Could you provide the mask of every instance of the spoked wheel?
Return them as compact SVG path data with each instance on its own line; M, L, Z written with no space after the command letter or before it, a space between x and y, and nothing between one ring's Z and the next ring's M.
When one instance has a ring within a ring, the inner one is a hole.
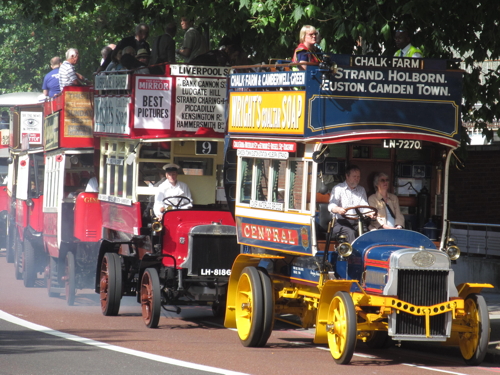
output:
M14 246L14 258L15 278L20 281L23 277L23 254L22 243L19 236L17 234L16 239Z
M46 285L49 298L50 297L59 297L61 293L57 292L52 291L54 288L58 288L57 264L57 259L53 257L49 256L49 261L46 270L45 276L46 280Z
M120 256L115 253L106 253L102 259L100 273L100 293L101 309L104 316L114 316L118 314L120 305L122 286L122 273Z
M273 325L274 307L272 291L269 276L262 271L258 270L254 267L245 267L241 275L237 285L236 308L236 325L239 337L243 345L247 347L256 347L265 345L271 333Z
M37 276L35 265L35 251L31 243L27 238L23 244L24 248L23 255L23 281L25 287L34 287Z
M15 228L10 226L9 225L6 241L6 257L7 263L14 263L15 257L15 250L14 246L15 240Z
M465 310L466 314L460 325L468 327L471 331L459 333L459 345L461 353L467 365L475 366L480 364L483 360L487 352L490 334L490 326L488 309L483 296L476 294L470 294L465 300Z
M331 353L336 363L341 364L348 364L353 356L356 344L356 315L354 305L351 297L347 292L339 291L335 295L330 304L328 312L327 329L328 342Z
M154 268L147 268L142 277L140 294L142 310L142 316L145 323L148 328L157 328L161 313L161 295L159 278L157 270Z
M262 335L259 341L256 346L260 347L265 346L272 332L274 324L274 298L272 284L271 280L267 272L263 269L259 268L258 270L262 285L262 294L264 305L264 318L262 331Z
M66 297L67 305L72 306L74 305L76 293L76 271L75 258L74 254L70 251L66 254L65 263L65 273L64 277L65 283Z

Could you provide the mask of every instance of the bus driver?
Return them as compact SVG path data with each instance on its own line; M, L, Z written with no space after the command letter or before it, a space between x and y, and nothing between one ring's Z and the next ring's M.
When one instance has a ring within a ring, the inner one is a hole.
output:
M189 203L186 199L174 198L169 199L173 206L178 205L180 206L175 208L187 209L192 207L192 201L190 189L185 183L177 180L178 170L181 168L176 164L169 163L163 166L166 174L166 180L158 186L153 209L156 216L161 218L169 203L163 201L165 198L177 196L181 196L189 198Z

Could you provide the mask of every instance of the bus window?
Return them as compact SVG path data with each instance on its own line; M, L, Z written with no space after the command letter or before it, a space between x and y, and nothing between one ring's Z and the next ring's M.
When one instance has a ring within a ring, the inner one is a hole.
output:
M239 199L241 203L245 203L249 204L252 197L251 195L252 189L252 179L253 173L254 159L248 158L242 158L241 165L241 178L240 191L240 195Z
M258 159L256 162L257 183L256 198L259 201L267 201L268 197L269 179L269 171L270 161L267 159Z
M272 199L271 197L272 202L281 203L285 203L285 195L286 173L286 167L287 163L283 160L273 160L272 163L273 178L272 189Z
M289 210L302 210L302 195L304 188L303 184L304 170L304 161L290 161L290 166L289 189Z

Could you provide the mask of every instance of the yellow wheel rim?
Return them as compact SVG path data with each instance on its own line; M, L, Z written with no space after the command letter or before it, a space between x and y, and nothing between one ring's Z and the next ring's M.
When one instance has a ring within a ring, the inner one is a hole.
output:
M462 324L472 329L471 332L460 333L459 338L459 344L462 355L466 360L472 358L478 346L479 340L480 318L479 312L476 303L471 299L465 299L465 308L466 314L463 319Z
M345 304L343 302L340 297L335 296L331 302L328 313L328 342L331 354L334 359L339 359L345 351L346 347L347 333L347 316Z
M237 287L236 308L236 325L239 336L241 340L245 340L249 337L252 325L252 288L251 283L249 277L245 272L240 277Z

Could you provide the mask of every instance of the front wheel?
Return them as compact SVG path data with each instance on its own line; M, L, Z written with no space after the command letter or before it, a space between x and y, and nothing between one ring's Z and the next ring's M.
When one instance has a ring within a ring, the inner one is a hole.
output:
M461 353L467 365L475 366L480 364L484 359L487 352L490 334L490 326L488 309L484 297L478 294L470 294L465 300L465 309L466 315L462 318L461 325L467 327L468 331L459 333L459 345Z
M328 312L327 329L328 342L331 354L337 364L348 364L353 356L356 344L356 314L353 302L351 297L348 292L339 291L335 295L330 304Z
M159 319L161 314L161 294L159 278L157 270L154 268L147 268L142 277L140 295L142 310L142 314L144 322L148 328L158 328Z
M46 269L46 285L49 298L50 297L59 297L60 293L53 290L59 287L58 276L57 258L49 256L49 262Z
M23 246L24 247L23 256L23 275L22 275L25 288L26 287L34 287L37 276L35 261L35 250L29 240L25 239Z
M65 259L65 283L66 297L67 305L72 306L74 305L76 294L76 283L75 258L74 254L69 250Z
M106 253L102 259L100 271L100 295L101 309L104 316L117 316L120 306L122 286L122 275L121 260L119 255L115 253Z
M9 227L7 236L6 241L6 257L7 263L14 263L15 257L15 247L14 249L15 243L15 227Z
M21 240L19 235L16 235L16 240L14 246L14 264L15 276L16 280L21 280L23 277L23 248Z
M260 342L264 325L264 301L262 287L262 282L259 273L255 267L245 267L240 276L237 286L236 307L235 311L236 315L236 325L239 337L242 343L246 347L256 347Z

